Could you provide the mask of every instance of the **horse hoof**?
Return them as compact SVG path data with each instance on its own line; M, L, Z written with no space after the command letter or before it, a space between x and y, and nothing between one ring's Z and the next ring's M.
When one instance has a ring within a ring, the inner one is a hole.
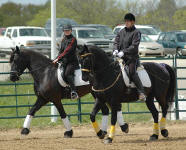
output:
M168 130L167 129L163 129L162 131L161 129L161 135L164 137L168 137Z
M23 128L21 132L22 135L28 135L30 131L28 128Z
M112 143L112 139L108 137L109 138L105 139L104 144L107 144Z
M73 131L71 130L69 131L65 131L64 136L64 138L72 138L73 134Z
M158 135L153 134L152 137L151 135L149 140L152 141L158 140Z
M126 122L124 125L120 126L120 127L122 131L123 132L128 133L129 131L129 126Z
M97 135L99 138L100 139L104 139L104 138L107 133L108 132L100 130L97 134Z

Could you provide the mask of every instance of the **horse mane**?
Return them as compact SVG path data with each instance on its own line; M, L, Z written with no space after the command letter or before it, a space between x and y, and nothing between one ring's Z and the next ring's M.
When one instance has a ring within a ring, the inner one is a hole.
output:
M37 58L41 60L42 62L47 63L52 63L52 60L44 55L38 52L30 50L26 50L28 51L23 51L23 53L27 54L35 58Z
M88 46L89 51L95 55L97 57L103 60L103 59L110 62L112 60L111 57L109 57L107 53L103 50L100 48L96 46Z
M95 55L96 61L96 62L101 61L102 64L110 64L110 68L111 66L115 72L116 72L120 71L120 67L119 62L114 60L113 55L111 55L107 53L103 50L100 48L96 46L88 46L88 48L89 52L93 53Z

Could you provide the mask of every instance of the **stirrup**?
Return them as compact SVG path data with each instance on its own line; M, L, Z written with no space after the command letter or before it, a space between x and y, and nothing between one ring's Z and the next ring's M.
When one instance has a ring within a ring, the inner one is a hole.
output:
M146 99L146 95L143 93L139 93L139 99L140 101L144 101L145 103Z
M78 92L72 91L71 94L71 99L78 99L79 97L77 93Z

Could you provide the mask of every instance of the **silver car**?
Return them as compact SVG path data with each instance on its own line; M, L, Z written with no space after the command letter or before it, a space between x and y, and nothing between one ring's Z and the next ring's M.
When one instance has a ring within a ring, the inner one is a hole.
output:
M75 36L77 40L77 44L83 46L84 44L89 45L95 45L102 49L106 52L111 53L113 48L113 41L108 40L110 39L105 39L104 36L99 30L95 28L81 27L74 27L73 26L72 31L73 36ZM61 40L61 39L62 38L58 39L58 45ZM62 33L62 37L63 35L65 33Z
M141 41L139 47L139 55L144 56L164 56L164 50L163 46L159 44L156 42L155 42L146 35L142 34L141 39Z

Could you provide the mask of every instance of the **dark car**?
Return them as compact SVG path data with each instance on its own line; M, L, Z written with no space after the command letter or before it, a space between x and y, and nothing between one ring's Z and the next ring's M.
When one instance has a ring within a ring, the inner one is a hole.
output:
M186 32L174 31L170 31L172 32L162 32L159 36L157 42L161 44L164 48L165 52L165 54L176 54L177 51L178 54L185 55L186 55Z
M86 24L83 26L87 26L91 28L95 28L101 31L101 32L104 36L107 40L108 39L113 40L111 39L115 38L115 34L114 36L112 29L106 25L96 24Z

